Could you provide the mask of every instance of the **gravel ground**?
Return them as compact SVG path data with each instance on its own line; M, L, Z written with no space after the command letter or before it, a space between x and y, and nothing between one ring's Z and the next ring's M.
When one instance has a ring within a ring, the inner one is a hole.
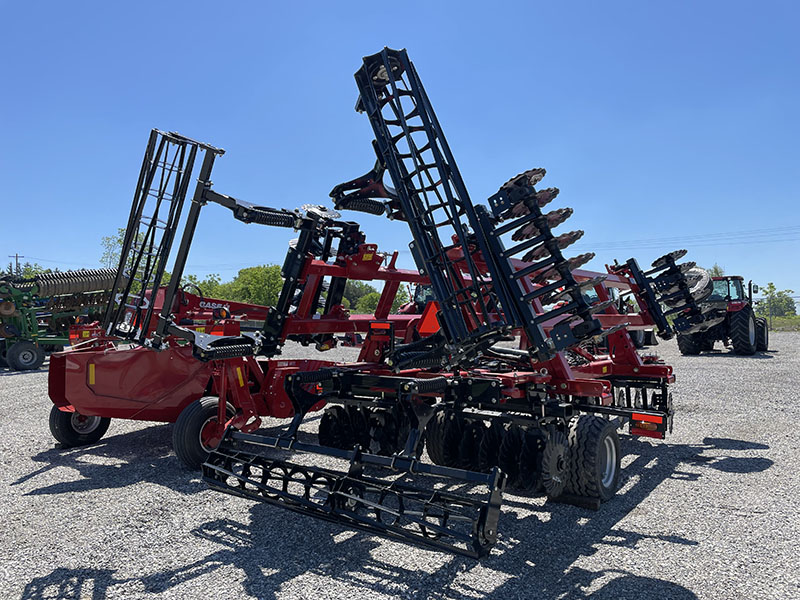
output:
M542 498L506 495L497 550L481 563L348 531L276 508L208 491L195 475L182 469L171 451L171 426L116 420L102 442L90 447L62 451L48 433L47 369L25 374L0 370L1 460L0 481L0 598L106 598L160 596L170 598L442 598L458 600L484 597L511 598L800 598L797 555L800 547L800 443L796 432L800 414L800 333L774 333L771 352L745 358L723 352L681 358L673 341L656 347L677 372L675 433L665 442L623 439L623 479L621 492L597 513L565 505L546 504Z

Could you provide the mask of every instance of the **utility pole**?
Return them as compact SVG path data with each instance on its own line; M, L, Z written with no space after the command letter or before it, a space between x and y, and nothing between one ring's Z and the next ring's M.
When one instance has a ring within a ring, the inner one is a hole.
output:
M15 270L16 268L15 274L19 274L20 270L19 259L21 258L25 258L24 256L17 254L13 255L8 255L9 258L14 258L15 260Z

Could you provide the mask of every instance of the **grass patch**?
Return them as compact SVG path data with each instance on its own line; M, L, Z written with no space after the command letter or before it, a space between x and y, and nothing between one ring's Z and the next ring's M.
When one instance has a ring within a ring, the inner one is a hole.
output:
M793 315L795 316L772 317L772 324L771 331L800 331L800 315Z

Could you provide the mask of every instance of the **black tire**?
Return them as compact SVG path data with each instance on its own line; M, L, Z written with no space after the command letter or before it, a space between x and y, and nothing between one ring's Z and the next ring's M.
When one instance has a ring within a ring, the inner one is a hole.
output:
M715 340L706 338L703 338L700 344L702 352L703 351L713 351L715 342Z
M8 350L6 356L6 360L8 364L12 369L20 371L31 370L36 370L41 367L45 359L45 352L41 347L27 340L21 340L14 343Z
M630 336L635 348L639 349L644 347L645 343L645 330L629 330L628 332Z
M172 438L174 451L179 460L189 469L198 470L208 457L209 449L203 446L200 436L203 428L209 421L216 420L219 399L214 396L206 396L186 406L179 416L174 426ZM234 409L229 403L226 408L226 413L229 418L234 415Z
M769 332L767 320L766 318L756 318L757 328L757 341L756 345L758 351L767 351L769 344Z
M619 439L616 428L610 421L594 415L582 415L570 421L568 437L569 447L569 468L565 490L572 494L585 497L598 498L602 501L607 501L615 494L619 484L621 456Z
M699 355L702 349L702 343L700 337L696 334L689 334L687 335L677 334L677 341L679 349L682 355Z
M84 416L77 412L67 412L59 410L58 406L53 406L50 413L49 420L50 431L54 438L66 448L92 444L100 440L109 428L111 418L94 416Z
M730 321L730 336L734 351L738 354L743 355L751 355L755 353L757 348L757 329L756 320L751 307L748 305L742 309L731 314Z

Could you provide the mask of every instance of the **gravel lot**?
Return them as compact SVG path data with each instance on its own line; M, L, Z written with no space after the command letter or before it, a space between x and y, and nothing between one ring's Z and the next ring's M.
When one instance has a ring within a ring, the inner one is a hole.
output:
M1 460L0 479L0 598L103 598L159 596L171 598L443 598L459 600L484 597L511 598L800 598L798 551L800 547L800 446L796 429L800 418L800 333L774 333L771 352L744 358L722 351L698 357L680 357L673 341L656 348L677 371L675 433L665 442L623 439L623 486L618 496L595 512L564 505L546 504L543 498L506 495L497 550L481 563L348 531L276 508L208 491L195 475L182 469L171 451L171 426L117 420L96 446L61 451L48 432L47 370L24 374L0 370Z

